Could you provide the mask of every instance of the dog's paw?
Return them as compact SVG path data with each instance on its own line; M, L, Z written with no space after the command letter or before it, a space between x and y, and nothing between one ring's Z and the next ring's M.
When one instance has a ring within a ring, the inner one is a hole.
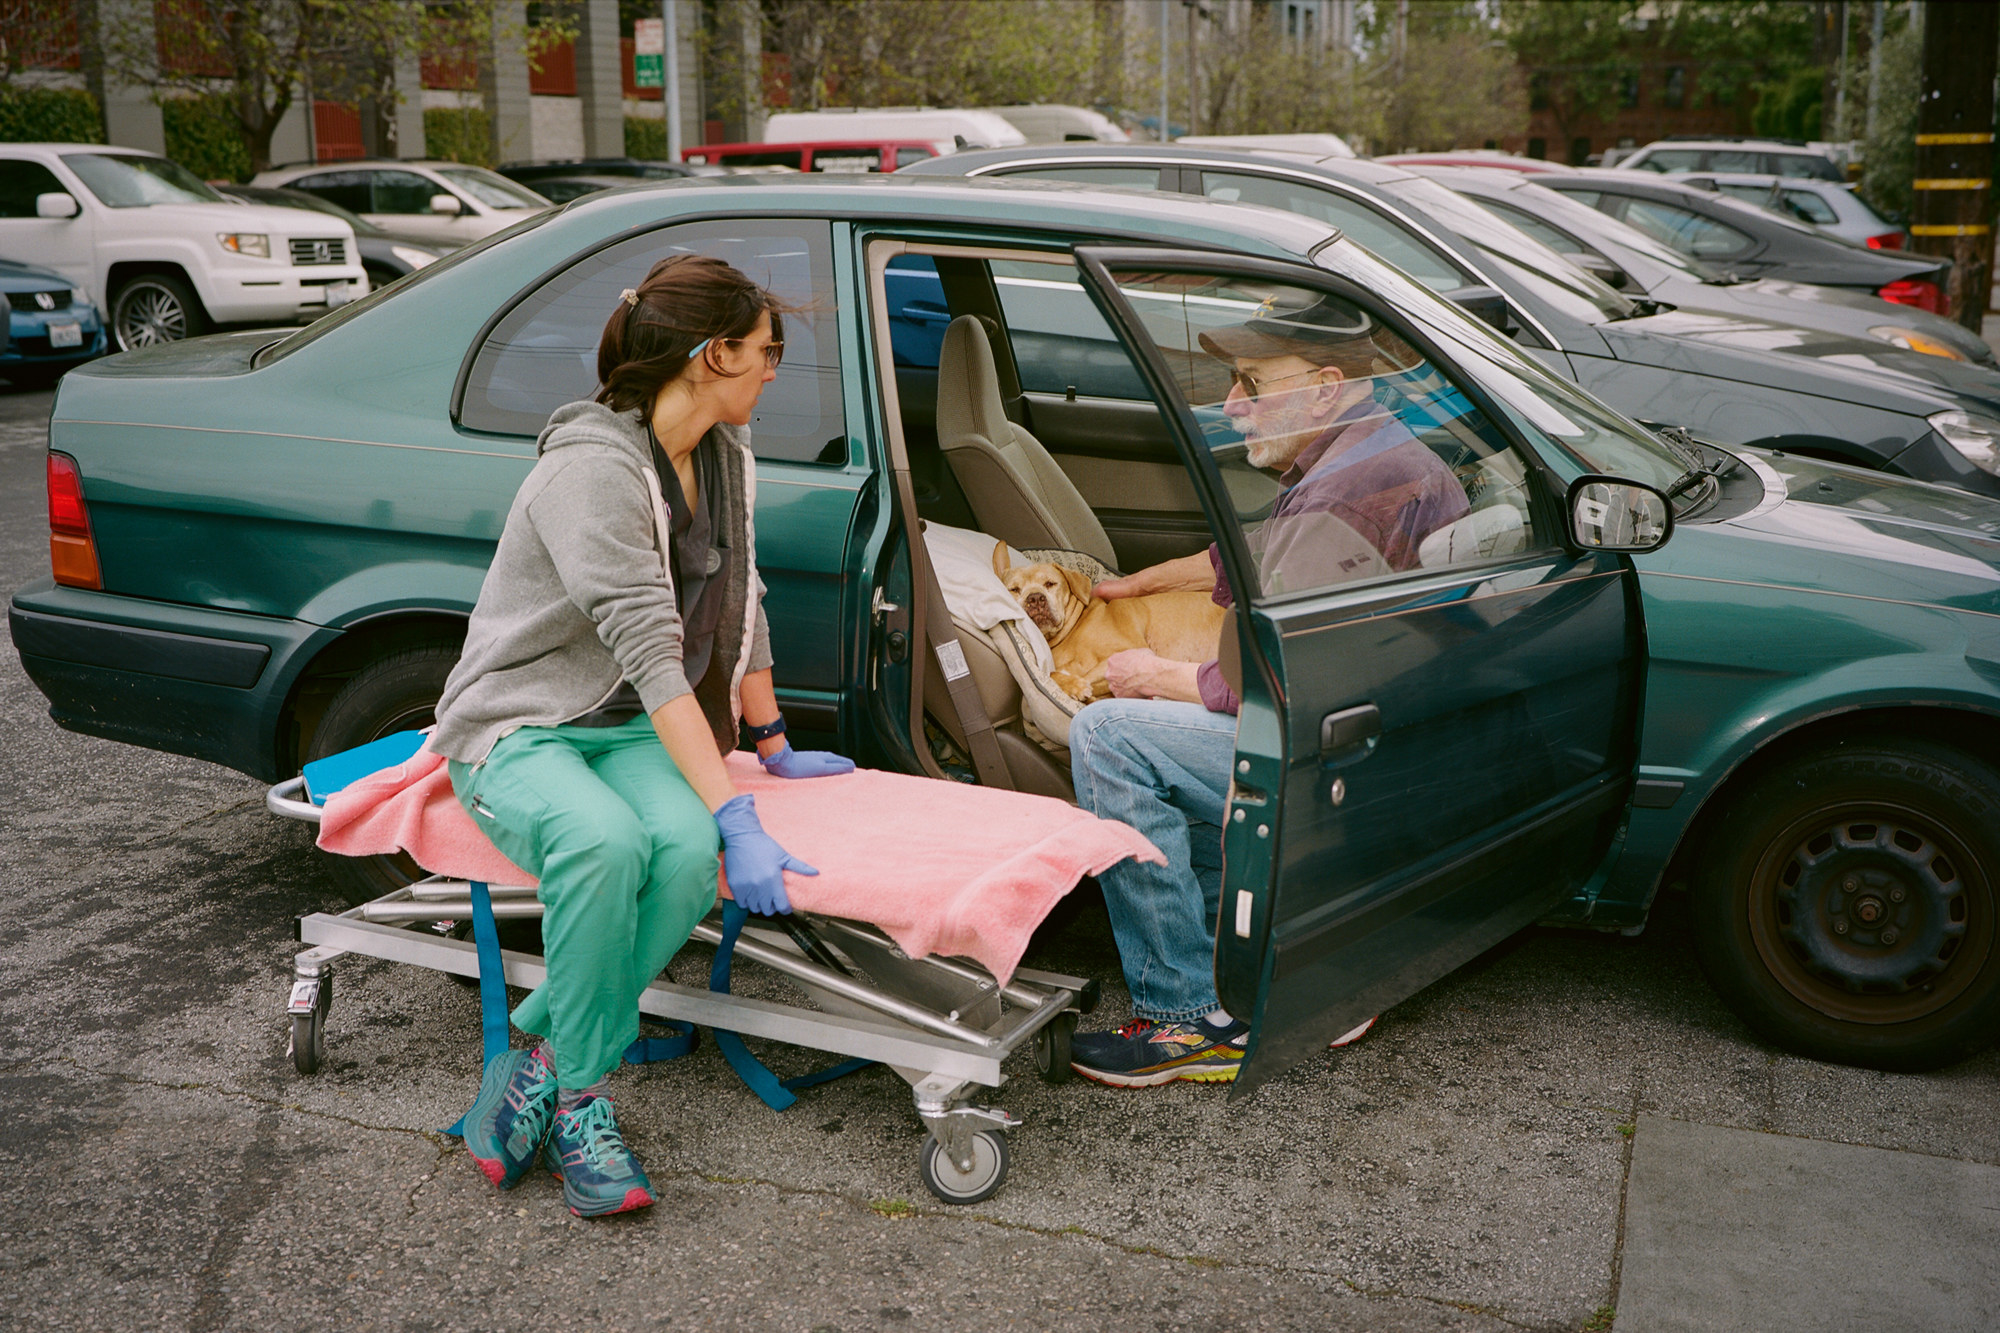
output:
M1092 701L1092 690L1090 682L1065 671L1058 670L1051 673L1051 681L1066 694L1080 702L1087 703Z

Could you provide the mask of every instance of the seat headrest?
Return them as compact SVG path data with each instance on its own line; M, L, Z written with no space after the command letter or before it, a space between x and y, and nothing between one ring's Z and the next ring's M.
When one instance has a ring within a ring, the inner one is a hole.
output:
M980 436L997 446L1011 438L1011 425L1005 413L993 355L986 330L977 317L963 314L952 321L945 332L939 359L936 421L940 446L950 450L955 440L969 434Z

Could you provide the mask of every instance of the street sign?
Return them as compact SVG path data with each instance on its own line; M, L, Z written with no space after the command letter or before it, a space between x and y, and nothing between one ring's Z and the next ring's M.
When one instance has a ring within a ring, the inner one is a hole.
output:
M634 22L634 85L639 88L664 88L664 25L662 19L639 19Z

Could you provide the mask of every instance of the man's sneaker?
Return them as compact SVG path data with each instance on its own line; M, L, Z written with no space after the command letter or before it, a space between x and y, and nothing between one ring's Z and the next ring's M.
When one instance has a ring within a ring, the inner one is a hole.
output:
M651 1206L657 1200L643 1168L623 1142L609 1097L591 1096L570 1111L559 1113L543 1153L550 1170L561 1177L565 1202L578 1217L598 1217Z
M464 1119L464 1139L468 1153L490 1181L501 1188L512 1188L533 1164L548 1135L557 1105L556 1075L536 1051L511 1050L487 1064L477 1098Z
M1179 1079L1209 1082L1233 1082L1238 1074L1247 1044L1248 1025L1237 1020L1221 1029L1199 1020L1163 1023L1137 1018L1114 1032L1076 1033L1072 1047L1072 1069L1093 1080L1118 1087L1154 1086Z

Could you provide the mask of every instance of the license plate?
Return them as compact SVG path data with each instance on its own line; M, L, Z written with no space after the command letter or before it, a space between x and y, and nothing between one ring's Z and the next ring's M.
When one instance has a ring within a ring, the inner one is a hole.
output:
M346 281L339 281L326 284L325 289L327 306L332 307L346 304L352 299L351 292L351 283Z
M82 332L80 323L70 322L66 323L49 323L46 327L52 348L77 347L82 346Z

